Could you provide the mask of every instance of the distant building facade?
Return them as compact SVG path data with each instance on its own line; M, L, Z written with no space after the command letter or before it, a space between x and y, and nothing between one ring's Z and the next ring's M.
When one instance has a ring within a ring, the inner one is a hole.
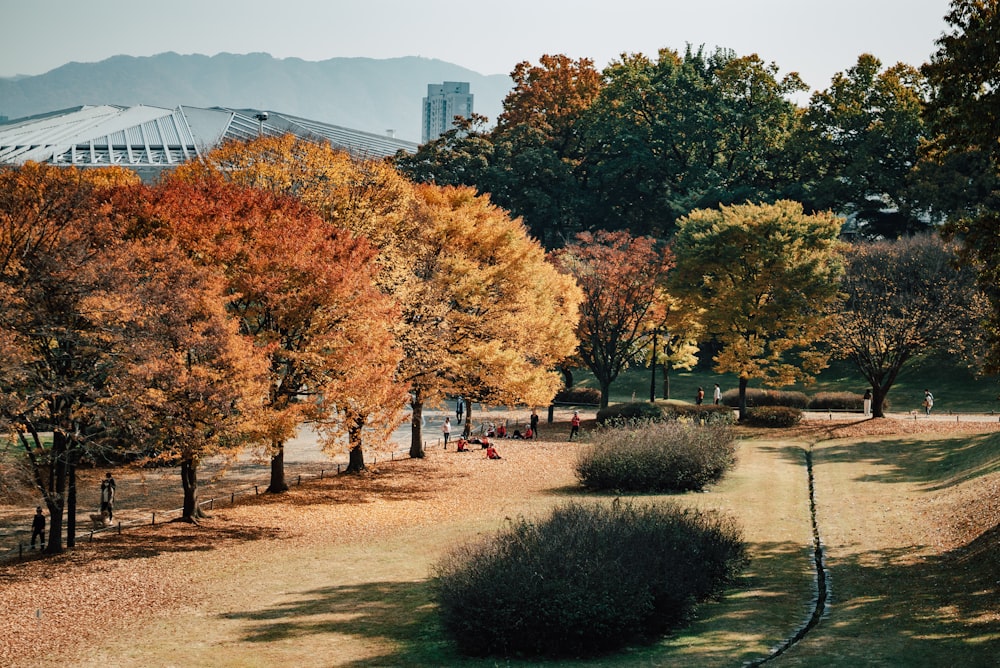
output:
M470 119L473 112L474 95L470 91L470 84L466 82L446 82L442 84L427 84L427 97L423 98L422 129L422 143L427 143L454 127L454 117L459 116Z
M249 109L178 107L172 109L141 105L130 107L110 105L76 107L6 122L0 125L0 164L22 164L28 160L61 166L94 167L117 165L136 171L144 180L152 180L162 172L190 160L197 159L226 141L251 139L260 136L281 136L289 133L306 140L329 143L333 147L363 158L381 159L402 151L413 153L418 147L416 143L305 119L280 112Z

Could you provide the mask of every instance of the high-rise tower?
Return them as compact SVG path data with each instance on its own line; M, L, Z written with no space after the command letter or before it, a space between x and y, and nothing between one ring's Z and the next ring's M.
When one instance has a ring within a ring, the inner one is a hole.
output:
M470 84L466 82L446 82L442 84L427 84L427 97L423 98L422 131L421 143L425 143L434 139L453 127L455 116L470 118L473 112L473 101L474 95L470 93Z

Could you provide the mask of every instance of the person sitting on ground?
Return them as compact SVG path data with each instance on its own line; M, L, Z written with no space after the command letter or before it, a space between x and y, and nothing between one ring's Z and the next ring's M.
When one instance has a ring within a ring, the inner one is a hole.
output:
M530 426L528 427L527 427L524 433L523 438L527 440L531 440L534 439L534 432Z
M519 429L515 429L511 437L513 439L522 439L523 437Z
M468 442L466 439L459 437L456 442L457 448L457 452L468 452Z
M496 430L494 424L492 424L492 423L488 425L486 432L486 436L492 437L496 436Z
M501 423L497 429L497 437L502 438L506 438L507 434L506 423Z
M492 444L487 447L486 452L486 457L489 459L501 459L501 457L498 453Z

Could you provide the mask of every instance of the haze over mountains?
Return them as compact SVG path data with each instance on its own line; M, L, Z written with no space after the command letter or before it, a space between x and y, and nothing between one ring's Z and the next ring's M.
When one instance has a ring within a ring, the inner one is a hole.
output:
M474 96L474 112L487 116L493 124L501 110L503 99L513 85L509 75L482 75L452 63L419 57L385 59L357 58L335 58L314 63L296 58L277 59L265 53L202 55L183 55L171 52L148 57L116 56L97 63L70 63L38 76L0 78L0 114L13 119L82 105L113 104L127 106L142 104L171 108L181 105L208 107L254 108L279 111L322 122L380 134L393 129L397 138L420 142L421 103L429 84L453 81L467 81Z

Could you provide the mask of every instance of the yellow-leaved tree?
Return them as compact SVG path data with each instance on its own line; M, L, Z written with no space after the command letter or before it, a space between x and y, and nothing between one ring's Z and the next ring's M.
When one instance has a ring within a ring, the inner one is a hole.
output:
M411 386L413 414L412 423L411 456L423 456L421 425L423 405L438 403L446 392L459 393L468 400L493 405L543 405L549 403L562 384L557 365L574 352L578 342L574 331L582 295L572 278L561 273L548 261L540 244L529 236L523 224L470 187L416 186L416 219L419 223L410 247L414 292L406 297L402 343L406 352L400 374Z
M677 265L670 277L670 291L703 310L701 317L708 333L723 346L714 359L716 371L738 375L740 418L745 417L747 383L755 378L774 386L788 385L797 380L808 381L827 364L828 354L815 346L832 325L843 264L839 234L842 220L828 212L805 215L799 203L781 200L774 204L748 204L696 210L679 220L672 246Z

